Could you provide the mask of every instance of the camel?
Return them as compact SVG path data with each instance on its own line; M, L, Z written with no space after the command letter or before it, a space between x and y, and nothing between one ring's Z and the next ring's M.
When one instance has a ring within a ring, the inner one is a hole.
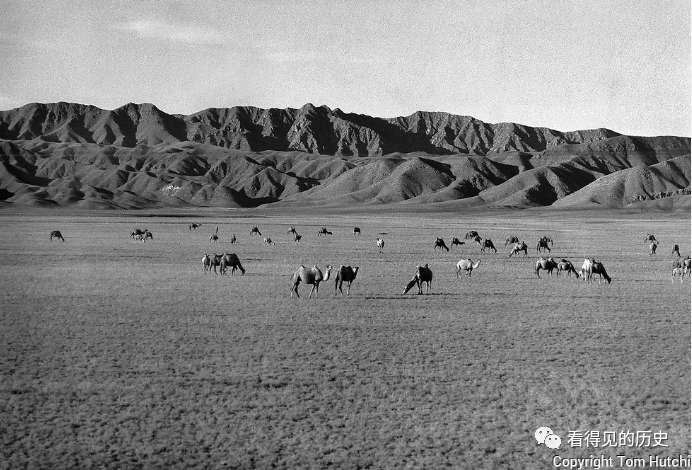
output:
M654 235L652 234L647 234L645 238L645 242L658 242L658 241Z
M540 239L537 243L536 247L536 251L539 252L547 250L550 254L550 248L548 245L548 238L546 241L545 237Z
M478 232L474 230L473 230L471 231L470 231L465 234L465 238L466 240L470 239L474 239L474 238L479 236Z
M250 234L251 236L256 234L257 235L262 236L261 232L259 230L256 226L251 229Z
M419 290L418 295L422 294L422 286L424 282L426 285L426 294L430 292L433 276L433 274L427 263L425 266L416 266L416 273L411 281L408 283L403 292L405 294L415 285L417 285Z
M268 245L275 245L275 244L270 237L265 237L267 238L264 238L263 242Z
M210 272L211 268L211 257L207 254L206 253L202 259L202 261L205 274L206 273L208 269Z
M655 241L653 241L649 246L650 251L650 255L655 255L658 243Z
M327 230L327 228L326 227L322 227L318 232L318 236L327 235L332 235L332 232Z
M488 250L494 250L495 253L497 253L497 249L495 247L491 239L486 239L482 241L481 248L481 252L485 253L487 249Z
M290 234L297 235L297 233L296 229L292 226L291 226L287 233Z
M443 239L438 237L436 240L434 247L434 250L438 248L442 249L443 248L448 252L449 252L449 248L446 245Z
M238 268L244 276L245 270L240 262L238 256L234 253L224 253L221 258L220 263L220 270L222 275L226 273L228 267L231 267L231 274L233 275Z
M217 234L212 234L210 237L210 243L212 240L215 244L218 241L219 237Z
M477 235L473 237L472 236L472 240L479 245L483 246L482 245L482 243L483 239L478 235Z
M682 267L678 267L674 266L672 270L671 282L674 282L676 276L680 276L680 281L682 284L684 277L685 273Z
M681 277L681 283L684 278L685 274L691 275L690 271L691 263L690 257L689 255L683 259L677 259L673 261L672 265L673 273L673 278L677 272Z
M302 236L298 234L295 234L294 241L295 242L297 243L298 242L301 240Z
M671 256L675 254L677 254L678 257L681 257L679 250L679 248L678 244L674 244L671 252Z
M234 233L231 239L230 238L230 243L232 244L236 243L237 239L235 234Z
M551 276L553 270L557 267L557 263L555 262L553 258L545 258L541 257L540 259L536 261L535 267L535 271L536 275L540 278L539 271L542 269L547 271Z
M594 258L585 259L580 272L581 277L585 280L591 281L593 277L593 274L599 274L599 284L601 283L601 279L605 279L608 284L611 282L611 278L608 275L602 263Z
M513 255L518 255L518 253L523 251L525 255L523 256L527 258L528 252L528 248L525 242L523 241L521 242L516 242L512 250L509 255L510 259Z
M131 238L135 238L139 235L144 235L146 230L141 230L137 228L135 228L131 234Z
M452 249L456 245L462 245L466 243L458 239L460 238L454 237L453 236L452 241L450 245Z
M153 240L153 234L149 231L146 229L145 229L143 234L144 240L145 241L150 238L151 239Z
M205 268L205 273L208 268L210 273L213 268L215 274L218 274L216 270L217 266L221 267L222 255L218 255L214 253L213 256L207 254L202 258L203 264Z
M561 271L566 271L568 276L569 277L570 277L572 272L573 272L578 280L579 276L579 275L574 268L573 264L569 261L565 259L561 259L561 261L557 263L557 276L560 276Z
M345 281L347 284L347 295L350 295L350 288L352 283L356 278L359 268L359 267L352 268L351 266L343 266L342 264L336 274L335 281L335 294L336 296L337 287L343 297L342 285Z
M190 231L197 228L202 226L202 224L200 223L192 223L189 225L189 229Z
M519 241L518 237L514 236L510 236L506 238L505 246L507 246L508 244L515 243L519 243Z
M385 242L383 239L379 238L378 238L376 242L380 252L383 252L383 247L384 249Z
M480 265L481 261L479 258L475 264L474 264L471 259L461 259L456 265L457 270L456 271L457 280L458 279L461 271L466 271L465 276L471 276L473 270L477 268Z
M51 231L50 234L50 239L51 243L54 237L55 238L62 240L63 242L65 241L60 231Z
M356 235L360 235L361 233L361 229L358 227L354 227L353 232L354 237Z
M307 284L311 284L313 286L308 298L311 298L314 291L317 299L318 295L318 291L320 282L328 280L332 269L332 266L327 266L324 275L316 265L311 268L307 268L302 264L297 271L292 275L291 298L294 292L298 298L299 296L297 289L300 282Z

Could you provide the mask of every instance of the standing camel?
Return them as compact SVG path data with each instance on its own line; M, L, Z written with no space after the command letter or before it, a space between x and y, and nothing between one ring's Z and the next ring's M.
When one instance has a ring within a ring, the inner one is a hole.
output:
M677 254L678 257L681 257L679 250L679 248L678 244L674 244L671 252L671 256L675 254Z
M318 297L318 291L320 282L329 280L329 278L332 267L327 265L324 276L320 269L316 265L311 268L307 268L302 264L297 271L292 275L291 298L294 292L298 298L299 296L297 289L300 282L313 285L308 298L311 298L312 293L315 292L316 298Z
M297 234L295 234L294 238L294 242L296 242L296 243L300 241L302 237L301 235Z
M354 237L356 235L361 235L361 229L358 227L354 227L353 232Z
M555 262L553 258L545 258L541 257L540 259L536 261L535 267L535 271L536 275L540 278L539 271L542 269L547 271L551 276L553 270L557 267L557 263Z
M232 244L236 243L237 239L235 234L233 234L231 240L230 238L230 243Z
M63 241L63 242L65 241L60 231L51 231L50 234L50 240L52 243L53 238L59 239Z
M547 250L550 253L549 240L551 239L546 239L546 237L542 237L537 243L536 247L536 251L539 252Z
M210 237L210 243L212 240L215 244L218 241L219 237L217 234L212 234Z
M655 255L658 243L656 241L652 241L649 247L650 249L650 255Z
M383 247L384 249L385 242L383 239L379 238L378 237L377 242L376 242L380 252L383 252Z
M438 237L436 240L434 247L434 250L438 248L443 249L443 248L448 252L449 252L449 248L446 245L443 239Z
M461 271L465 271L465 276L471 276L473 270L477 268L481 263L480 259L474 264L471 259L461 259L456 265L456 275L458 280Z
M190 231L197 228L202 226L202 224L200 223L192 223L189 225L189 229Z
M218 274L216 268L221 266L222 255L218 255L214 253L213 256L205 255L202 260L205 267L205 272L208 266L210 274L213 267L213 269L215 274Z
M338 289L343 297L342 285L345 281L347 285L347 295L350 295L350 288L352 283L356 278L359 268L359 267L352 268L351 266L343 266L342 264L336 274L335 281L335 296Z
M426 285L426 294L430 292L433 276L432 270L428 267L428 263L423 266L416 266L416 273L411 281L408 283L403 292L405 294L415 285L417 285L419 290L418 295L422 294L422 286L424 282Z
M521 242L516 242L512 250L509 255L510 259L513 255L518 255L518 253L523 251L524 253L524 257L527 257L528 253L528 248L525 242L523 241Z
M287 233L290 234L296 235L297 233L296 229L292 226L291 226Z
M653 234L647 234L645 238L645 242L655 242L653 241L659 242Z

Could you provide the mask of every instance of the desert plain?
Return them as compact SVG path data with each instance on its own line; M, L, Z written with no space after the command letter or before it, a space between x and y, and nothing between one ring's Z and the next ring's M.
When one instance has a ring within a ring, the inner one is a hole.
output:
M0 468L424 468L555 469L553 458L625 455L629 458L690 455L690 280L671 282L672 244L679 244L682 256L690 254L690 212L560 211L543 209L468 213L355 210L336 213L295 210L162 209L135 211L90 211L66 209L6 208L0 211ZM554 240L550 257L571 259L578 271L585 257L600 258L614 281L608 284L534 272L537 240L545 234ZM360 267L350 295L335 295L333 278L321 283L318 298L308 299L309 286L299 285L300 298L290 297L291 275L301 265ZM610 446L587 440L576 446L575 433L650 432L666 437L657 444ZM237 253L247 273L224 276L204 271L201 260L205 253ZM483 253L471 240L448 251L433 250L436 237L462 237L471 229L494 241L498 253ZM430 294L401 293L420 264L428 264L434 275ZM563 440L558 450L536 443L534 431L546 425ZM512 234L527 242L528 257L509 257L505 239ZM470 277L456 277L455 264L463 259L482 260ZM155 238L144 243L129 237L134 228L149 229ZM652 232L662 244L653 256L643 238ZM61 230L66 242L48 240L51 230ZM304 237L297 244L287 232L292 225ZM317 236L321 226L330 229L332 236ZM377 237L386 241L383 253L375 246ZM218 226L219 242L208 239ZM249 236L255 225L263 236ZM267 235L277 244L262 243ZM192 221L203 225L190 231Z

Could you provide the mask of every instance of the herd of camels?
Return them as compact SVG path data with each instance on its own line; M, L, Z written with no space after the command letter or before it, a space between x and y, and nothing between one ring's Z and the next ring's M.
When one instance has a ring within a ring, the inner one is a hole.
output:
M539 279L541 269L552 275L554 270L557 276L564 272L568 277L574 274L575 278L590 281L598 274L599 285L603 279L607 284L612 281L602 262L593 258L586 258L578 272L570 261L566 259L556 261L551 257L541 255L535 264L535 273ZM307 298L318 296L320 283L330 280L332 266L327 266L324 272L316 266L308 267L301 265L292 276L290 295L299 297L298 287L301 283L313 286ZM230 267L232 275L238 270L245 275L245 270L235 253L205 254L202 260L204 272L226 274ZM418 289L418 294L422 294L425 285L427 295L432 287L433 273L429 265L415 266L414 275L404 288L403 294L408 293L415 285ZM359 268L341 265L336 272L334 288L335 296L339 292L343 295L342 285L346 283L346 295L350 295L351 284L356 280ZM671 280L679 278L682 283L685 276L692 277L689 255L682 259L679 250L679 246L675 244L670 253L677 256L672 265ZM470 231L465 234L465 242L456 237L452 238L451 247L464 244L468 241L478 244L482 253L497 251L492 240L482 238L477 231ZM473 271L480 266L482 260L461 259L456 265L456 278L463 274L470 277ZM524 254L524 258L528 256L528 245L515 236L509 236L504 245L513 245L508 257ZM536 252L550 252L553 241L550 237L542 236L536 244ZM144 242L148 239L153 239L152 233L147 230L136 229L132 232L131 237ZM650 254L655 255L658 241L654 235L647 234L644 241L649 244ZM450 251L444 240L438 237L435 241L433 249ZM50 231L50 242L55 238L65 241L61 231ZM293 226L287 232L294 235L294 241L298 242L302 238ZM384 252L385 240L377 237L376 244L380 252ZM218 225L209 240L215 242L219 240ZM318 232L318 236L333 234L323 226ZM262 235L258 227L252 227L250 235ZM353 236L360 236L362 230L356 226L353 230ZM188 225L191 232L202 225L197 223ZM265 237L264 244L275 245L270 237ZM237 239L234 233L230 243L235 243Z

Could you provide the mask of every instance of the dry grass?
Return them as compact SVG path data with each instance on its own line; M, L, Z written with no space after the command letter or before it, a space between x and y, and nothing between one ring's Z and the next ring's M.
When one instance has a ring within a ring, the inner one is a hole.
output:
M690 221L664 216L626 216L615 213L594 220L578 214L534 213L477 217L452 215L316 217L284 216L240 218L210 214L197 231L188 231L189 218L119 215L19 215L0 212L0 311L0 468L443 468L550 468L552 455L588 457L593 450L564 447L558 453L536 444L532 434L538 426L549 426L566 441L567 430L662 430L669 433L668 449L616 449L627 457L690 452L690 282L670 283L668 246L677 243L689 254ZM578 270L585 255L601 258L614 280L610 286L534 274L535 241L545 233L554 239L553 255L572 260ZM319 299L307 300L308 286L300 285L301 299L289 299L290 276L300 264L361 266L350 297L334 297L333 281L322 283ZM478 246L465 245L449 253L432 251L435 237L461 236L471 228L494 240L499 254L481 254ZM201 256L213 252L236 251L248 272L244 277L203 274ZM400 295L416 264L428 263L435 274L432 295ZM509 259L503 240L512 233L527 241L530 257ZM484 260L471 278L456 279L454 266L461 257ZM128 238L134 227L149 228L156 239L145 244ZM659 256L650 257L643 238L653 232L662 242ZM48 242L49 230L61 229L67 242ZM304 236L298 245L286 231L292 225ZM386 240L385 253L379 253L374 241L379 235ZM220 244L209 243L209 235L219 225ZM335 232L332 237L316 237L322 225ZM263 245L264 236L271 236L277 246ZM363 229L360 238L351 234L355 224ZM263 237L248 236L256 224ZM239 237L236 246L227 242L233 232Z

